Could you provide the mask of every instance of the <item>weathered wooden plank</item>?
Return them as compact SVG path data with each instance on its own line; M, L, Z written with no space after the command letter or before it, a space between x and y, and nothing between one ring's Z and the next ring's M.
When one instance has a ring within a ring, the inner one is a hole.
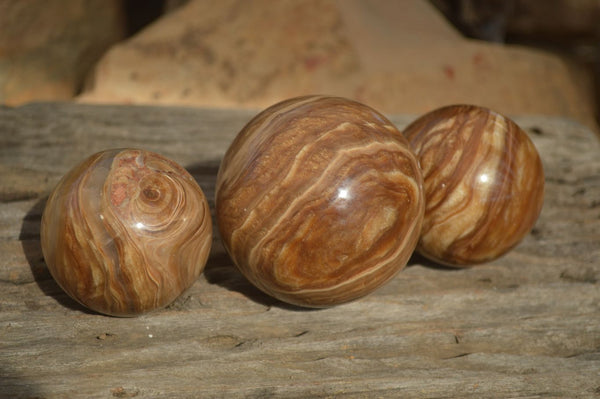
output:
M547 177L545 207L535 229L514 251L497 261L471 269L453 270L436 266L416 256L393 281L365 299L326 310L303 310L282 304L257 291L235 270L216 236L205 274L169 308L131 319L110 318L86 311L63 293L46 271L39 244L39 222L46 195L64 172L90 153L113 147L141 147L160 152L187 167L203 187L212 205L217 165L231 139L255 112L235 110L35 104L16 109L0 108L0 342L0 397L46 398L173 397L285 397L385 397L600 397L600 148L594 135L583 127L563 119L534 117L516 119L531 135L543 159ZM392 117L400 128L412 120L410 116Z

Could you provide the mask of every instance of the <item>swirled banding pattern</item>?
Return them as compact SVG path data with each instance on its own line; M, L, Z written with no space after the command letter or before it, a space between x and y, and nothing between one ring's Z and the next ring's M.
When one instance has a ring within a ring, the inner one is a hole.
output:
M101 152L92 156L66 174L49 197L42 217L41 238L43 253L52 276L69 295L90 309L114 316L131 316L166 306L193 284L202 271L209 255L212 238L212 226L208 204L202 191L190 174L174 162L155 153L133 149L118 149Z
M421 175L416 160L403 136L385 117L367 106L339 97L309 96L282 101L260 113L243 128L229 148L219 169L216 188L216 217L224 244L238 268L257 287L280 300L300 306L321 307L343 303L366 295L389 280L404 267L417 242L424 209Z
M409 125L404 132L419 160L423 173L426 202L425 218L418 248L419 252L434 261L454 266L465 266L493 260L504 254L516 245L533 227L542 209L544 189L544 174L541 160L535 146L524 131L513 121L486 108L469 105L454 105L435 110L422 116Z

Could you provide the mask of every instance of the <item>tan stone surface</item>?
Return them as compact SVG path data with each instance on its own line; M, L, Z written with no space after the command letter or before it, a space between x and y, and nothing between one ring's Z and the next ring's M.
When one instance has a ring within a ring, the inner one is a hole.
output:
M42 2L34 0L0 0L0 104L16 105L37 100L55 100L70 99L79 91L83 77L110 45L123 38L124 30L121 0L47 0Z
M593 106L590 80L583 73L554 55L520 47L499 45L465 39L425 0L388 1L376 0L238 1L234 0L218 1L195 0L159 20L129 40L112 48L101 61L80 100L90 102L165 104L261 108L287 97L311 93L337 94L360 100L388 113L421 113L441 105L467 102L487 106L508 114L542 114L568 116L593 126Z

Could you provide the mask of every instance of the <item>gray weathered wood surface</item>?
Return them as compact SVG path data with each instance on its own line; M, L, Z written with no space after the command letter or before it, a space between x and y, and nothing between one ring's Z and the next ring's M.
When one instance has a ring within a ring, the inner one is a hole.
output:
M63 173L90 153L113 147L141 147L163 153L189 169L212 202L217 166L230 141L254 112L199 109L35 104L15 109L0 108L0 398L194 398L339 397L343 398L520 397L600 398L600 147L595 136L579 124L556 118L528 117L516 119L531 135L543 159L547 178L545 207L534 231L512 252L497 261L471 269L456 270L434 266L417 257L391 283L362 300L326 310L303 310L283 305L255 290L233 267L216 236L205 274L170 307L138 318L114 318L90 313L69 299L54 282L45 268L39 244L39 222L45 198ZM401 128L414 118L405 116L392 118Z

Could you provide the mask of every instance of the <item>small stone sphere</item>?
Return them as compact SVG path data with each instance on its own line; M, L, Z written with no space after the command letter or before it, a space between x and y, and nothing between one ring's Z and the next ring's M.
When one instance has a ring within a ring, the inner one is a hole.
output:
M308 96L290 99L274 105L255 116L239 133L226 152L218 173L216 187L216 217L222 240L234 262L251 283L266 293L287 303L307 307L326 307L350 301L368 294L388 281L405 266L417 243L424 210L421 172L406 140L390 121L368 106L343 98L319 96Z
M41 220L41 242L43 254L51 275L67 294L86 307L100 313L116 316L134 316L168 305L197 280L207 261L212 241L212 224L207 200L193 177L183 168L174 162L156 153L135 149L114 149L94 154L67 173L58 184L47 201Z
M418 159L423 173L426 203L425 215L420 239L417 249L424 256L432 260L446 265L460 267L491 261L501 256L518 244L532 229L542 209L544 190L544 174L541 159L534 145L526 133L510 119L486 108L470 105L452 105L435 110L422 116L405 128L404 133Z

